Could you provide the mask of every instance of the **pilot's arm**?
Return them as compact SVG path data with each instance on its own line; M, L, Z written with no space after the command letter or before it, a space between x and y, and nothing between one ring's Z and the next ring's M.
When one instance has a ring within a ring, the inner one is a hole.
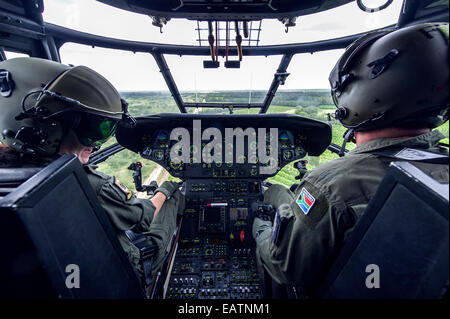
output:
M132 230L138 232L147 231L150 227L156 208L152 201L148 199L142 199L138 198L124 185L115 177L107 175L95 170L96 166L88 165L85 168L89 180L102 206L106 212L111 222L117 230L121 231Z
M274 185L267 190L264 195L264 201L275 206L277 212L273 222L265 222L256 217L253 226L253 235L257 244L257 254L265 268L274 280L280 284L301 287L308 293L312 287L317 287L330 267L341 245L342 240L341 235L346 227L339 212L335 211L321 191L309 182L303 181L297 189L295 194L278 185Z
M138 250L128 239L125 234L126 229L145 234L150 243L158 246L158 253L153 263L152 269L154 270L159 268L165 260L167 249L174 231L176 227L177 215L182 214L185 205L184 197L178 189L178 184L173 182L165 182L155 191L156 193L152 199L144 199L138 198L124 185L114 177L107 175L95 170L96 167L87 165L85 168L89 180L102 206L106 212L111 222L116 229L118 238L123 248L138 270L140 270L140 255Z
M136 232L146 232L150 231L152 223L161 210L172 198L174 193L178 191L178 183L165 181L160 187L155 190L155 195L150 199L137 198L130 190L115 177L107 175L95 170L95 166L87 165L85 168L89 180L95 191L97 196L113 225L120 231L132 230ZM182 199L178 196L172 200Z

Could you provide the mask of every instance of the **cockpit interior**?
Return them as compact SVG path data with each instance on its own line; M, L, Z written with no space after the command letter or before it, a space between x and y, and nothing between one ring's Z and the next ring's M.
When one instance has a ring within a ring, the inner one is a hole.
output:
M157 66L158 79L172 103L170 108L162 105L157 113L148 113L141 104L130 125L118 125L114 141L92 154L90 163L100 167L122 152L132 153L110 170L128 176L132 182L131 187L143 196L151 196L157 185L168 179L177 181L186 199L186 207L168 248L168 256L162 269L152 278L148 288L141 285L120 246L76 158L65 155L44 168L0 169L0 190L1 224L8 228L0 236L5 258L0 261L0 277L5 284L0 290L1 298L34 298L101 299L105 298L176 299L246 299L301 298L301 294L293 287L282 286L273 281L258 260L252 229L254 216L263 212L273 215L273 208L263 202L265 190L275 182L280 171L288 175L290 181L300 181L311 158L319 164L322 153L337 158L349 151L342 145L342 136L334 136L332 116L323 112L322 120L283 110L271 112L282 88L299 70L290 67L298 55L341 50L369 31L397 29L424 22L439 21L448 22L448 1L424 0L383 1L323 0L294 1L282 0L106 0L90 1L109 9L145 18L161 37L151 42L90 33L45 21L45 10L53 4L46 0L0 0L0 62L19 54L64 62L62 51L72 44L123 52L136 55L143 54ZM244 68L249 58L277 58L268 83L258 100L246 97L238 100L198 98L202 90L188 93L179 89L171 58L201 58L200 71L222 70L227 73ZM422 183L411 183L409 178L421 179L420 173L400 165L392 173L385 189L403 185L405 206L412 209L426 200L432 207L430 215L448 224L448 215L442 213L448 206L448 189L424 178ZM371 298L399 298L372 291L365 292L343 284L340 275L352 277L351 266L357 262L358 246L353 244L311 298ZM304 23L316 14L338 13L347 5L367 15L367 23L357 32L296 43L295 33L309 33L308 28L319 28L321 32L333 34L333 25ZM429 241L446 239L447 254L439 253L439 264L422 266L442 275L428 279L430 284L405 297L441 298L434 289L443 281L448 283L448 230L435 233ZM190 39L190 45L161 40L178 21L187 21L196 27L197 39ZM264 44L262 23L266 21L278 24L282 34L293 37L290 43ZM364 244L365 234L379 235L376 217L389 212L375 206L369 220L354 239ZM85 279L78 290L66 288L67 265L78 264ZM399 8L394 22L381 26L368 19L395 6ZM131 76L118 64L107 67L117 69L118 78ZM150 164L164 174L153 175L144 169ZM379 201L395 200L387 192L379 195ZM447 271L439 268L446 261ZM108 19L107 15L98 17L99 21ZM393 251L387 251L386 256L396 255Z

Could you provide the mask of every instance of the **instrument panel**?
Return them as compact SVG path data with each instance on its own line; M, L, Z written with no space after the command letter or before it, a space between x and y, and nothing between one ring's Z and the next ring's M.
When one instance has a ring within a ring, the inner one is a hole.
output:
M239 178L265 178L275 175L282 167L291 162L302 158L307 155L318 155L324 151L331 141L331 129L329 124L288 114L234 115L160 114L153 116L138 118L136 127L132 129L119 126L116 136L119 143L125 147L139 153L143 158L151 160L166 168L171 175L182 179L195 178L230 179ZM174 154L179 156L182 160L174 158Z
M265 286L262 265L256 261L256 244L252 237L252 225L255 214L254 207L263 204L263 180L274 175L284 166L307 155L317 156L321 154L331 142L331 128L329 124L288 114L232 115L159 114L138 119L135 127L119 126L115 136L121 145L165 167L170 174L183 180L186 204L179 236L170 274L166 280L163 296L169 299L256 299L264 297Z
M200 154L207 144L205 141L201 142L201 146L191 145L189 149L190 160L188 163L171 161L170 150L177 142L169 139L170 133L163 129L156 132L152 139L154 142L147 146L140 152L142 157L156 162L163 166L168 170L170 174L176 177L182 177L223 178L242 178L249 177L253 178L259 175L259 167L265 164L260 163L256 154L252 162L249 154L252 150L257 154L258 146L258 141L254 141L250 143L246 144L248 148L244 153L234 156L234 162L227 163L222 155L222 161L210 163L194 163L193 159L200 156ZM287 130L282 130L278 136L278 147L274 157L269 158L269 162L264 166L275 165L274 170L276 172L284 165L294 160L303 158L306 154L303 144L303 137L299 135L295 137L291 131ZM236 149L236 141L228 146L223 139L218 145L219 149L224 147Z
M253 221L255 213L251 205L262 201L262 180L235 180L195 179L185 181L186 203L177 251L172 270L165 293L165 298L172 299L256 299L263 298L264 284L261 265L257 262L255 244L251 234Z

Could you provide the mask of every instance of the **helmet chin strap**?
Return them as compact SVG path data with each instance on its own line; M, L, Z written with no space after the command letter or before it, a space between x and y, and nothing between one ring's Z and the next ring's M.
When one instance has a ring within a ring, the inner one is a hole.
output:
M351 128L347 129L347 130L344 135L344 139L343 143L339 152L339 156L342 157L345 155L345 147L348 142L353 141L354 141L354 129Z

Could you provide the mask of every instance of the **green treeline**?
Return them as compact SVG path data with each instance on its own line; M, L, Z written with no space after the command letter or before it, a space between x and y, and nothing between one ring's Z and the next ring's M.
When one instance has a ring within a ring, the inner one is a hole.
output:
M132 115L137 116L163 112L170 113L178 112L178 109L170 93L165 91L155 91L147 92L121 92L122 97L126 99L129 104ZM233 103L249 103L262 103L266 97L267 91L262 90L252 91L223 91L201 92L180 92L184 102L189 102L222 103L226 102ZM323 89L315 90L281 90L276 93L271 105L293 108L300 107L314 107L322 105L333 105L329 90ZM202 110L202 112L218 112L214 110Z

